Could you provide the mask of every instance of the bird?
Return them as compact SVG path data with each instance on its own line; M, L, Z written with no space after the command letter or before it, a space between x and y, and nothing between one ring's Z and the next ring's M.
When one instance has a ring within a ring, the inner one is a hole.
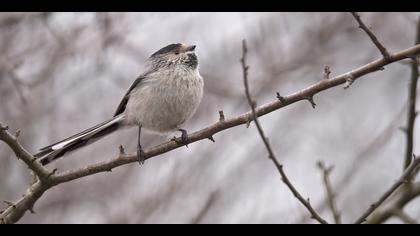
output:
M199 71L199 64L198 57L196 53L196 45L188 45L184 43L173 43L162 48L153 53L146 61L146 70L137 77L123 97L116 110L112 118L74 135L45 147L41 148L34 156L44 166L70 153L97 141L105 136L123 128L130 127L137 127L138 131L137 146L137 157L140 164L144 164L145 158L145 153L140 141L142 128L157 133L166 133L178 131L182 133L180 141L185 143L188 137L187 131L181 126L190 119L200 105L203 95L203 89L204 83Z

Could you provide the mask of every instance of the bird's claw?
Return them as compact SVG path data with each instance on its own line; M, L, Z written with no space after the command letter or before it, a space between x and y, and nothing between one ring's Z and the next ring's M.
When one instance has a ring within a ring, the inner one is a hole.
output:
M180 138L178 138L174 136L171 140L171 141L175 141L176 143L183 144L187 147L188 147L188 134L186 130L182 129L177 129L182 133Z
M142 165L145 163L146 158L145 153L141 146L138 146L137 149L137 156L139 164Z

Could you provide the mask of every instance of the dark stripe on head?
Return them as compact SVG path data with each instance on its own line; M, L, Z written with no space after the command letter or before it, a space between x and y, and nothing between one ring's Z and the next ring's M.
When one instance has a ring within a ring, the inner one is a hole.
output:
M174 51L179 50L181 48L182 44L178 43L176 44L171 44L164 47L152 54L151 57L155 57L155 56L168 53Z

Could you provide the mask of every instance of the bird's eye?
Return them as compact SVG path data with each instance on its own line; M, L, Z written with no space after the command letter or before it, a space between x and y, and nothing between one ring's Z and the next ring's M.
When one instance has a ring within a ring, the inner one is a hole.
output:
M175 51L175 55L178 55L179 53L179 51Z

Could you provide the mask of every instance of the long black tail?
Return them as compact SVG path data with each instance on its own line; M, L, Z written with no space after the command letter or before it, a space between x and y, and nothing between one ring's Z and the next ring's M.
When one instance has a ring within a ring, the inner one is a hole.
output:
M63 140L48 146L40 149L40 152L34 155L35 157L41 159L39 160L42 165L46 165L75 150L92 143L98 140L106 135L111 133L117 130L121 125L124 118L124 114L116 116L111 119L79 133Z

